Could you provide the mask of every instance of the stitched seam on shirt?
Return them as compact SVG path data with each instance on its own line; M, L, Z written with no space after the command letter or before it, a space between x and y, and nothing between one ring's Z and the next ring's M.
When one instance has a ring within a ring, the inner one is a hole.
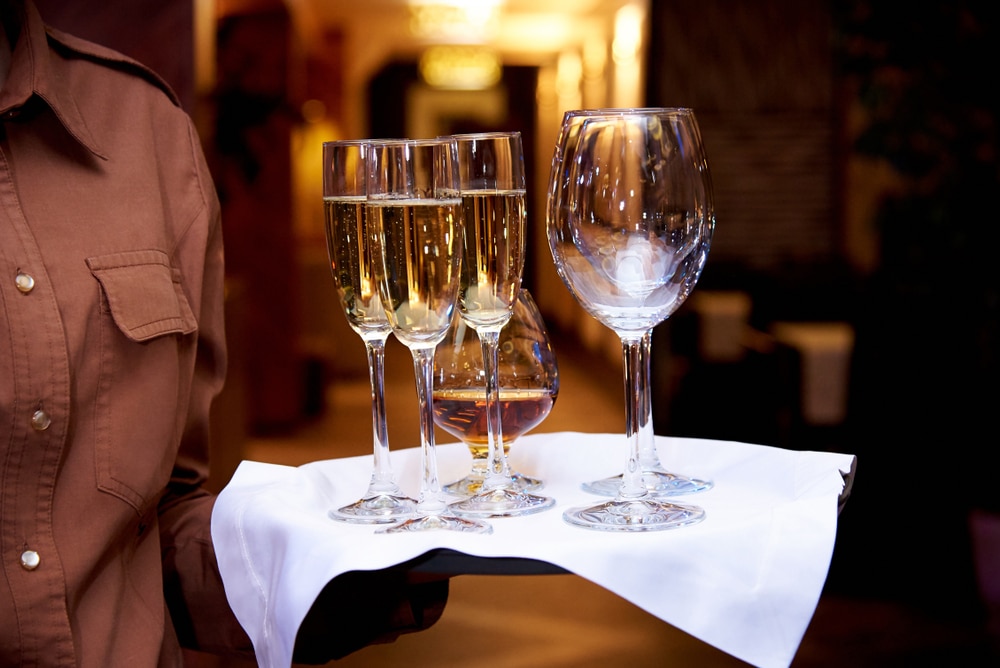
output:
M205 210L210 208L210 203L203 172L196 166L201 164L203 159L198 152L200 145L193 123L189 118L187 124L187 131L189 142L189 150L191 159L188 163L193 166L193 180L197 186L199 194L200 206L196 208L190 218L177 235L175 247L171 249L171 254L175 254L177 248L192 229L195 223ZM216 233L216 226L215 221L209 221L208 239L213 238Z
M170 322L176 322L183 326L183 318L176 316L165 317L156 319L133 325L129 329L131 332L139 329L148 327L155 324Z
M111 271L146 266L157 266L170 267L166 252L156 248L148 248L146 249L138 249L119 254L133 255L141 253L150 253L164 256L162 261L153 261L133 262L123 261L119 263L111 264L102 264L97 260L103 260L105 256L99 256L92 258L88 258L88 264L92 271ZM96 262L97 266L90 265L89 262Z

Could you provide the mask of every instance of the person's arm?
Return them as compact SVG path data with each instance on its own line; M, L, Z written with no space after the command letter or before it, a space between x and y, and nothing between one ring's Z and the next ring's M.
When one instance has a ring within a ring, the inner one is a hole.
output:
M193 189L199 190L203 205L195 221L188 227L174 252L173 263L180 270L186 293L198 322L197 339L181 344L195 346L193 371L190 381L189 402L182 417L183 433L170 482L160 503L159 516L165 599L181 646L219 654L253 655L251 642L228 605L211 538L211 517L215 497L204 488L209 472L209 420L212 403L222 388L226 372L224 305L224 256L219 203L193 127L189 127L191 150L199 159Z

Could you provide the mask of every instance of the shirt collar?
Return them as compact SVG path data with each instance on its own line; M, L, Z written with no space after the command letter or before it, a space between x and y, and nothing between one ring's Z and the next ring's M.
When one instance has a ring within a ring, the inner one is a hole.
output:
M72 95L65 68L61 60L50 50L49 41L50 36L34 4L30 0L24 3L25 15L19 38L13 52L8 77L0 94L0 113L11 111L25 104L34 94L43 100L72 137L94 155L105 160L107 156L87 125Z

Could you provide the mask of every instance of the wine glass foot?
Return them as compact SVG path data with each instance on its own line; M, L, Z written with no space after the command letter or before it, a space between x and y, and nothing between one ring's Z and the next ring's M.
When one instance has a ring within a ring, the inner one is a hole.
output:
M540 512L553 507L555 503L555 499L507 488L497 488L489 490L483 490L465 499L451 503L448 507L454 514L465 517L508 517L521 516Z
M594 506L571 508L564 512L563 519L569 524L595 530L631 532L667 530L689 525L702 521L705 517L705 511L699 507L695 506L670 503L647 498L641 499L627 499L618 498Z
M432 531L454 531L467 533L486 534L492 534L492 525L478 520L448 515L426 515L405 520L399 523L376 530L377 534L387 534Z
M657 497L686 495L706 491L714 487L714 482L690 477L660 469L644 471L642 477L643 484L648 494ZM614 497L618 495L622 482L622 475L619 475L581 484L581 488L585 491L599 496Z
M472 473L461 479L444 486L443 490L454 496L463 497L470 497L480 492L484 481L484 476ZM511 475L514 491L529 492L540 490L544 485L544 481L513 471Z
M390 524L412 517L416 511L416 501L408 497L389 494L379 494L374 496L366 497L355 502L328 512L328 516L333 520L359 524Z

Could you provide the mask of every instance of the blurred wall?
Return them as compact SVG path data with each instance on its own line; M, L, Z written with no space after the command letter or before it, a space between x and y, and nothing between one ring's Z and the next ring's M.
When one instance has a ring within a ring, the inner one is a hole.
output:
M998 57L997 13L991 5L971 0L944 0L901 5L865 0L830 0L825 2L705 0L694 5L677 0L653 0L649 104L694 106L702 123L717 194L717 234L699 290L743 291L750 298L745 357L737 364L704 364L695 341L700 318L679 313L676 321L658 331L664 348L675 355L659 396L671 402L657 430L701 436L717 435L804 449L831 448L859 456L854 494L844 511L829 586L866 595L896 597L971 622L980 614L970 544L969 519L978 510L1000 511L1000 489L993 480L997 465L995 411L1000 402L1000 275L991 256L1000 236L997 102L992 82L981 76ZM842 322L853 330L846 419L832 431L793 423L804 358L773 338L775 322Z

